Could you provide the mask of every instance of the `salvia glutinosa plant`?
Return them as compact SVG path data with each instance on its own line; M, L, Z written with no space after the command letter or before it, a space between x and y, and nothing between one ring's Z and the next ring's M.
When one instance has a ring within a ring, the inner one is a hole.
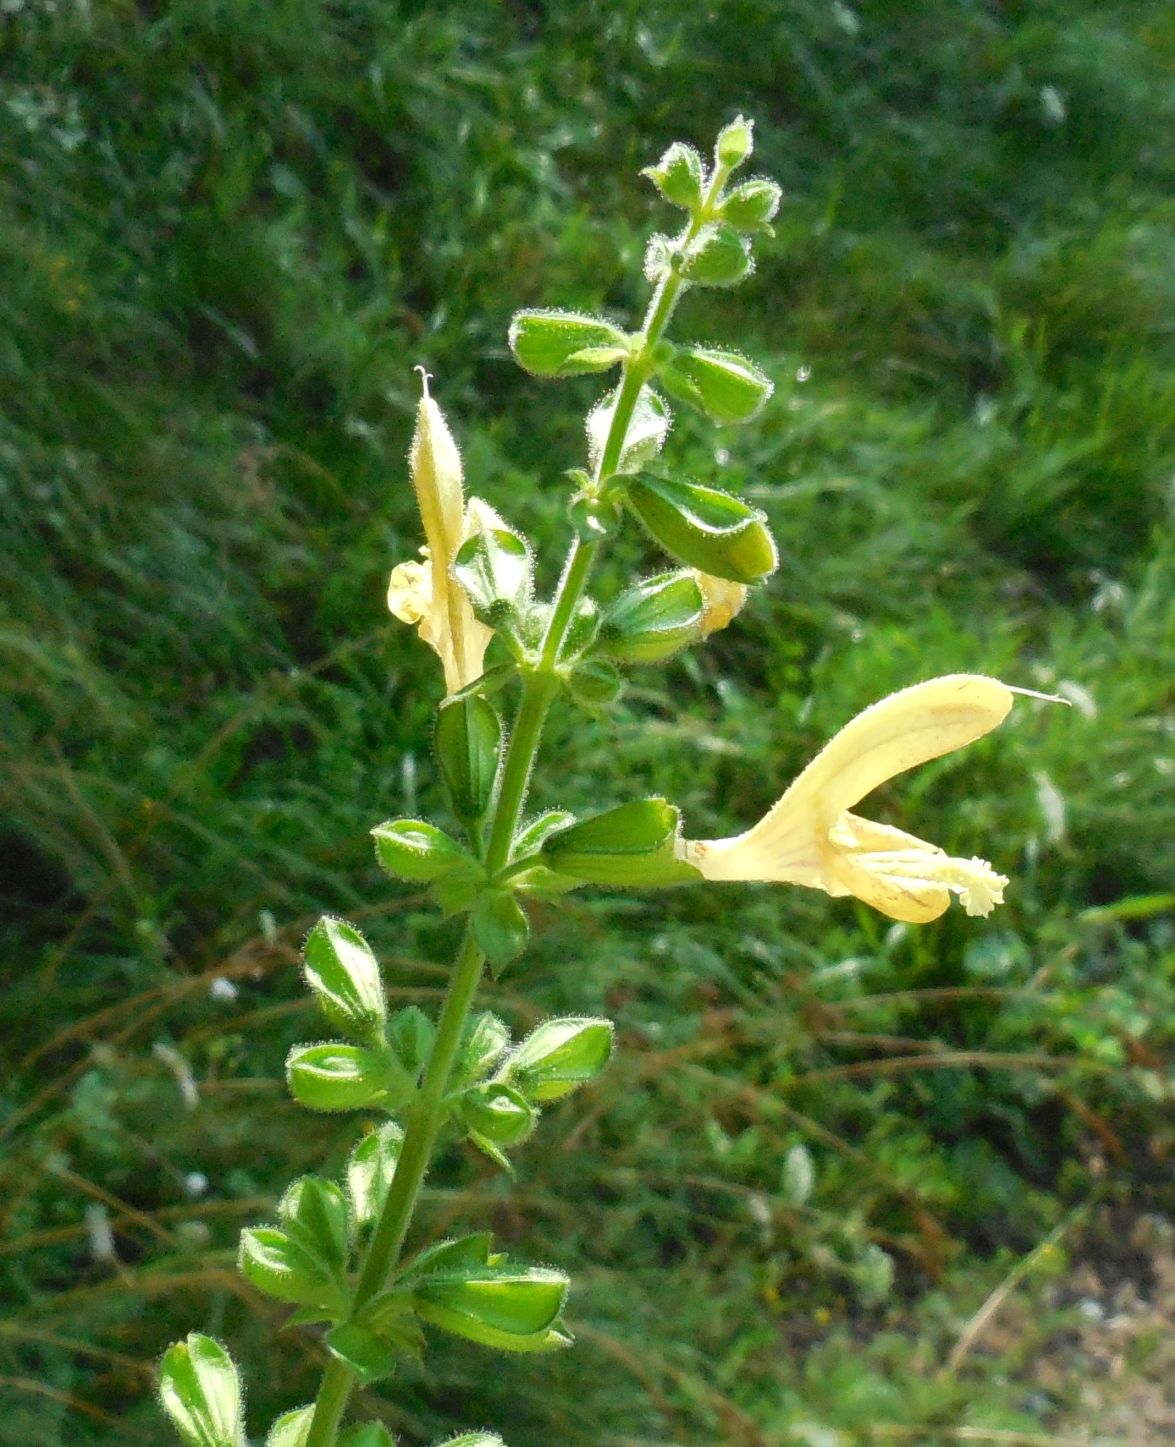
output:
M360 932L339 918L322 918L305 941L305 980L339 1040L294 1047L285 1066L292 1096L312 1110L387 1116L355 1144L342 1182L311 1175L294 1181L278 1204L276 1223L242 1232L239 1267L256 1288L295 1307L294 1322L323 1325L328 1361L315 1402L288 1412L270 1427L266 1447L391 1447L381 1424L343 1425L353 1391L390 1377L399 1353L420 1354L433 1333L449 1333L499 1352L546 1352L568 1346L566 1275L495 1252L490 1233L406 1245L423 1179L440 1138L466 1140L508 1171L510 1151L536 1130L542 1110L590 1081L607 1063L614 1043L611 1021L581 1017L549 1019L516 1044L502 1019L473 1009L484 969L496 975L528 946L528 900L551 900L586 885L654 890L712 880L778 881L856 897L894 919L920 923L940 916L955 892L969 914L988 914L1008 881L981 859L955 859L923 840L850 811L882 781L975 740L1003 722L1016 691L989 677L961 674L920 682L869 707L836 735L760 822L732 839L684 839L678 810L662 797L630 800L586 819L558 809L526 818L527 794L547 712L557 700L598 712L617 698L626 665L659 663L727 625L778 563L765 515L738 497L677 475L660 460L671 422L666 396L723 426L750 421L773 392L765 374L737 351L668 341L669 321L690 288L736 286L752 274L752 239L771 235L781 189L770 179L731 180L752 154L752 124L740 117L720 132L710 167L690 145L674 144L645 174L686 220L678 235L652 237L643 269L653 292L642 325L630 333L602 318L558 310L521 311L508 335L517 363L540 378L619 373L586 418L587 466L568 472L569 550L553 598L535 596L532 548L524 535L479 498L465 498L459 452L425 378L409 460L425 538L421 557L392 572L388 604L441 658L446 695L436 711L435 754L456 830L418 819L391 819L372 830L379 863L395 879L428 886L438 909L465 922L445 1001L435 1022L414 1005L389 1015L378 963ZM240 1447L246 1442L239 1374L224 1347L195 1332L162 1357L160 1400L188 1447ZM598 553L631 516L673 565L604 600L586 591ZM497 1435L479 1429L452 1440L450 1447L501 1447Z

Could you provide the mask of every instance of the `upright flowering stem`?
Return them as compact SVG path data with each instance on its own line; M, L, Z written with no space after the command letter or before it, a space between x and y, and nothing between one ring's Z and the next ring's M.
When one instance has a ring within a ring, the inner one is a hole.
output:
M469 1014L481 980L484 958L468 930L459 952L419 1095L406 1120L404 1139L391 1188L367 1248L354 1301L357 1309L381 1290L398 1263L427 1169L444 1121L444 1098ZM491 874L506 867L523 809L548 710L560 687L555 669L601 542L577 538L571 542L536 665L524 675L521 695L503 767L501 787L489 830L484 861ZM683 278L675 270L667 274L653 294L645 321L643 348L626 366L594 480L597 488L616 472L641 388L648 374L652 349L663 335L681 293ZM324 1373L305 1447L334 1447L356 1376L339 1358L331 1358ZM717 168L706 202L717 198L728 172ZM695 222L690 231L691 240L700 223Z

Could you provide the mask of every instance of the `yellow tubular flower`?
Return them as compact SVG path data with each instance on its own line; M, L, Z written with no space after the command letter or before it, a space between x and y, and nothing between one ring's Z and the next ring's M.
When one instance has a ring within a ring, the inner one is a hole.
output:
M888 696L854 718L827 744L762 820L743 834L722 840L680 841L678 854L709 879L783 882L821 889L833 896L853 895L893 919L919 923L935 919L947 909L951 892L958 894L968 915L987 915L1002 899L1007 880L982 859L952 859L940 848L895 828L871 822L848 811L887 779L977 740L1004 721L1017 691L988 676L957 674L930 680Z
M450 577L451 564L462 543L476 531L502 524L492 507L475 497L464 506L460 454L439 408L428 392L428 375L422 372L423 389L409 455L410 473L424 527L426 546L421 549L424 562L403 562L392 571L388 593L388 608L399 620L418 627L420 636L442 659L447 694L453 694L478 677L492 631L477 621L463 591Z

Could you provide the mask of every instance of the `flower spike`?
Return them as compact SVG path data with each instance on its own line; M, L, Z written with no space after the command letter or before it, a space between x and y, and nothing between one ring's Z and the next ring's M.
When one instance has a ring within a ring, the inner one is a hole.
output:
M934 845L895 828L871 822L850 812L860 799L891 777L973 742L1001 724L1011 709L1015 691L997 680L978 675L956 674L930 680L888 696L854 718L827 744L759 823L740 835L715 841L680 841L678 854L709 879L783 882L821 889L835 897L852 895L894 919L920 923L935 919L947 909L951 892L958 895L968 915L987 915L1002 899L1007 880L982 859L954 859Z

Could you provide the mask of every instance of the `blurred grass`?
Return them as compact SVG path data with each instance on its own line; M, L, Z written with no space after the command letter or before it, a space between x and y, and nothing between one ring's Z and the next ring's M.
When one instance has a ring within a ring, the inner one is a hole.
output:
M664 222L635 173L677 136L703 143L740 107L758 120L758 164L789 192L777 239L745 291L683 308L678 334L738 342L765 363L780 385L760 424L720 437L682 417L670 446L685 472L742 488L772 515L785 565L730 632L665 674L638 674L619 712L602 724L557 720L535 803L588 806L653 788L680 802L694 834L747 823L835 728L888 688L962 668L1069 695L1070 711L1025 705L996 738L884 791L884 817L953 849L986 854L1016 881L999 915L909 932L845 902L741 886L649 901L580 899L544 916L536 953L491 999L519 1027L544 1010L609 1011L621 1025L620 1061L592 1097L554 1113L522 1158L517 1189L454 1155L431 1178L432 1225L484 1224L576 1276L574 1353L501 1369L445 1348L373 1403L408 1442L472 1421L493 1422L510 1443L712 1441L847 1447L889 1427L934 1445L961 1428L1043 1433L1065 1403L1031 1386L1026 1363L1064 1335L1064 1321L1041 1306L1033 1338L941 1368L984 1296L1082 1201L1169 1203L1173 971L1175 551L1172 547L1172 19L1148 4L726 5L718 11L614 0L592 7L223 0L54 5L5 5L0 93L0 639L5 677L0 893L5 919L0 1397L13 1441L166 1443L145 1386L162 1345L193 1326L225 1335L246 1367L254 1423L313 1393L315 1351L234 1278L234 1239L297 1170L341 1161L347 1141L285 1100L279 1070L287 1045L319 1029L297 983L297 943L320 911L348 912L384 954L397 1000L435 1000L452 932L376 876L365 832L381 816L439 805L426 742L435 661L382 612L385 572L418 542L403 465L418 360L434 370L474 488L546 543L548 583L562 535L560 469L578 462L589 382L545 388L516 373L503 343L510 311L532 302L638 311L643 237ZM646 557L634 538L599 575L602 594ZM162 1043L180 1053L200 1091L188 1107ZM111 1223L118 1260L95 1256L93 1230Z

